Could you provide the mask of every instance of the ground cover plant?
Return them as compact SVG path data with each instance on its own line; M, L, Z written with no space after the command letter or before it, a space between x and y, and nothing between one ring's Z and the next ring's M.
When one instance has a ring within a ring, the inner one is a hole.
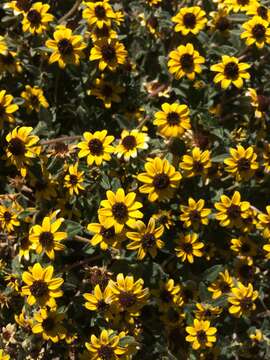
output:
M270 239L270 145L269 138L270 82L270 2L266 0L108 0L94 1L68 0L62 1L2 0L0 6L0 345L0 360L61 359L82 360L151 359L270 359L270 286L269 279Z

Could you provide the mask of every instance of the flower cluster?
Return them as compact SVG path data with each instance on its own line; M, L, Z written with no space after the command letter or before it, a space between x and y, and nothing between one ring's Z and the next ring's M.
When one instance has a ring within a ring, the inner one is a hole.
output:
M270 171L270 66L267 59L270 54L270 5L268 0L204 0L197 1L157 0L42 0L3 0L0 5L0 303L1 312L0 360L21 359L135 360L168 359L268 359L270 351L270 297L269 293L270 225L269 175Z

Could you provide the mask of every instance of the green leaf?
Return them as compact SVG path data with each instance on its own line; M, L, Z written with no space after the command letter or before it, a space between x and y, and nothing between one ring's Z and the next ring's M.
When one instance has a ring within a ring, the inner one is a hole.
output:
M82 225L74 221L68 220L65 221L66 230L68 234L68 238L72 238L73 237L82 231L83 227Z
M203 279L208 281L211 282L215 281L215 280L220 272L222 271L223 267L223 265L218 264L220 265L215 265L205 271L204 272L202 275Z

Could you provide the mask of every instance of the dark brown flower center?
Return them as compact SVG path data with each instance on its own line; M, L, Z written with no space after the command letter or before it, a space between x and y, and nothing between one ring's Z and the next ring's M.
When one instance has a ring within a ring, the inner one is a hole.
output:
M106 11L102 5L97 5L95 8L95 14L98 19L101 20L106 18Z
M238 167L239 171L246 171L250 170L250 161L248 159L244 158L243 158L239 160L238 163Z
M179 124L179 114L177 112L173 112L173 111L169 113L168 112L167 118L167 122L170 124L168 125L174 126Z
M226 293L230 291L230 287L228 283L222 280L219 285L219 287L222 293Z
M26 12L30 10L31 6L31 1L27 0L17 0L16 3L17 8L22 11Z
M77 185L78 181L78 179L77 175L73 174L71 174L70 177L70 184L73 185Z
M199 161L194 161L193 165L193 169L195 173L199 173L203 171L204 169L204 168L203 164Z
M160 298L163 302L168 303L170 303L172 299L172 294L166 289L164 289L160 294Z
M226 17L221 17L217 20L216 25L216 29L217 29L222 32L223 32L229 29L230 27L230 22L228 18Z
M42 232L39 237L39 240L42 246L43 247L48 248L52 247L54 239L54 237L52 233L47 231L43 232Z
M3 215L5 222L10 222L12 218L12 214L10 212L6 211L5 211Z
M194 210L190 212L190 218L192 222L200 222L201 218L201 217L200 213L196 210Z
M42 324L43 329L47 332L48 332L52 331L55 327L56 323L55 325L55 320L53 318L49 317L43 321Z
M205 343L207 340L207 336L204 330L201 330L197 332L197 338L200 343Z
M262 18L266 20L268 20L268 9L264 6L259 6L257 9L257 14Z
M126 205L122 202L116 202L112 207L112 212L115 219L119 221L122 221L127 218L128 214L128 209Z
M37 280L31 285L30 290L32 295L37 298L40 298L47 295L49 290L47 285L44 281L40 280Z
M237 3L242 6L248 5L250 1L251 0L237 0Z
M182 68L185 72L192 72L194 69L194 60L192 55L190 54L183 54L180 59L180 63Z
M115 236L115 232L114 227L111 227L107 229L106 228L102 228L100 232L100 233L102 236L104 238L108 240L113 238Z
M136 146L137 145L135 136L131 135L129 135L127 136L122 139L122 145L123 145L125 149L130 150L134 149Z
M153 248L151 247L155 246L156 242L155 236L152 234L145 234L144 236L143 234L142 240L142 244L143 248L147 249L148 248Z
M115 358L114 353L114 351L112 347L108 345L102 345L98 350L98 354L101 359L104 360L110 360Z
M42 17L41 19L41 14L37 11L33 9L28 12L27 17L28 21L33 25L36 26L40 25L41 21Z
M103 146L102 142L98 139L96 138L94 138L90 140L88 144L89 149L92 155L94 155L98 156L102 155L103 151Z
M240 304L241 302L241 306L243 310L244 311L250 311L252 307L252 303L253 304L251 299L247 298L243 298L245 299L241 299Z
M14 139L11 139L8 145L8 149L11 153L12 155L17 156L23 156L25 154L26 150L25 144L24 143L21 139L17 138L12 138Z
M182 248L184 252L188 254L192 254L193 251L193 247L191 243L183 243Z
M238 78L239 74L239 68L237 63L233 61L231 61L225 65L224 72L225 77L229 79L234 80Z
M112 96L113 92L113 90L112 86L108 85L110 84L106 84L102 87L101 91L103 96L104 95L107 98Z
M169 187L170 183L170 180L167 174L163 173L155 175L155 176L153 180L153 185L155 189L159 190L163 190Z
M58 43L58 48L59 52L63 55L71 55L73 52L73 47L70 41L71 40L65 39L61 39Z
M103 46L102 45L101 51L103 59L107 62L111 62L115 60L116 58L116 51L113 45L108 44Z
M119 300L120 304L125 308L128 308L132 306L136 303L136 297L133 293L127 292L121 292L119 296Z
M228 216L233 219L235 219L239 218L241 214L241 210L239 206L234 204L230 206L227 210Z
M183 17L183 22L185 26L186 27L192 29L196 26L196 16L192 13L186 13Z
M252 33L255 39L258 40L263 40L265 38L266 28L261 24L257 24L253 27L252 32Z
M244 254L248 254L250 252L251 248L250 244L248 243L243 243L241 246L241 252Z

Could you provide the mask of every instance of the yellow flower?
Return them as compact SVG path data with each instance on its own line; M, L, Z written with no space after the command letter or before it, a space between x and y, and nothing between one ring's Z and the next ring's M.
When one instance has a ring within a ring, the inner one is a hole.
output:
M134 276L129 276L123 277L125 276L121 273L117 275L116 282L112 280L109 281L109 286L112 292L112 300L117 306L118 310L132 313L136 313L146 304L149 293L148 288L143 288L144 282L141 278L134 282Z
M149 4L150 6L157 5L163 1L161 0L146 0Z
M166 229L170 229L174 224L173 215L171 210L164 210L160 209L157 213L153 214L152 216L156 221L159 225L163 225Z
M30 251L32 248L32 244L29 240L29 238L28 234L22 236L21 239L19 251L18 257L19 255L19 258L20 262L22 258L23 258L28 261L29 261L30 257Z
M32 159L39 156L41 150L40 146L36 146L39 140L39 137L34 135L30 135L33 129L32 127L17 127L6 136L6 140L8 144L6 151L7 159L20 170L22 176L25 177L27 173L27 166L31 164Z
M83 11L82 15L83 17L92 28L94 24L95 25L100 29L105 25L107 26L111 26L111 21L116 17L114 12L111 6L108 2L109 1L97 1L95 2L84 2L84 5L86 5L86 7Z
M18 275L13 274L9 274L4 277L4 280L7 282L7 286L16 291L17 292L19 292L20 288L18 277Z
M252 19L244 23L242 26L245 31L240 35L241 38L246 39L245 41L247 46L250 46L254 44L260 49L264 47L265 44L270 44L270 33L269 22L265 20L258 16L254 16Z
M182 136L187 130L191 128L190 120L189 115L189 109L187 105L176 103L171 104L165 103L161 105L162 111L155 112L155 118L153 124L158 126L158 132L162 135L166 137L175 137Z
M198 234L194 233L190 233L188 234L181 234L178 240L177 241L177 247L175 248L176 256L180 258L182 262L188 261L189 263L193 263L195 257L202 257L203 253L201 249L205 246L202 242L198 241Z
M250 312L255 310L256 306L254 302L258 297L258 291L253 290L253 286L249 283L246 287L240 282L238 282L236 287L233 287L231 290L232 294L229 296L228 301L231 305L230 304L229 310L230 314L232 314L238 317L240 317L243 315L249 315Z
M161 201L168 198L172 197L174 192L178 186L180 181L182 177L180 173L176 171L174 167L167 160L157 157L153 159L148 159L148 161L145 165L145 172L141 173L137 177L140 182L145 183L139 189L141 193L148 194L148 200L152 202L157 201Z
M155 289L151 291L152 293L155 297L158 303L159 308L163 310L167 309L173 305L182 306L183 304L183 299L181 298L180 291L180 285L176 284L175 284L173 279L169 279L165 282L160 282L159 285L159 289Z
M250 334L249 333L249 338L250 338L253 344L251 345L253 346L260 342L262 342L264 339L265 338L263 332L259 329L255 329L255 332Z
M149 137L147 134L136 129L129 131L125 129L126 130L123 130L121 134L121 138L118 144L115 149L115 153L116 153L118 158L119 158L123 157L125 161L129 161L131 157L132 158L136 158L138 154L138 150L143 150L148 149L148 145Z
M252 240L245 235L246 236L240 236L237 238L235 238L231 239L231 247L230 245L231 250L235 251L237 254L243 257L251 257L256 255L256 246Z
M88 359L97 360L112 359L116 360L121 358L125 358L125 354L129 351L127 346L123 347L119 345L121 338L125 336L125 332L121 332L117 336L114 330L108 329L110 330L103 329L98 339L95 335L91 335L90 341L85 343L86 348L89 352Z
M13 227L17 227L20 225L20 221L18 220L18 216L15 206L7 207L3 205L0 205L0 227L3 231L7 231L9 233L13 232L16 229Z
M196 310L194 311L195 317L199 320L204 320L216 317L222 312L222 308L205 303L196 303Z
M249 15L258 16L265 20L270 21L270 9L263 5L259 2L255 1L257 2L252 3L248 8L246 14Z
M214 342L216 342L216 338L215 333L216 335L217 330L215 327L211 327L210 321L206 320L202 320L194 319L193 326L188 326L186 327L186 331L188 334L185 339L187 341L192 343L192 347L195 351L201 348L212 347Z
M225 272L220 272L216 281L215 281L208 287L208 291L211 292L212 292L212 297L214 300L219 298L220 297L225 294L228 294L233 286L233 280L228 271L228 270L223 271Z
M115 193L110 190L106 192L107 200L102 200L100 204L101 206L98 211L99 218L100 222L105 228L109 228L114 226L116 233L120 233L123 229L125 225L134 228L137 220L143 217L143 213L137 209L142 208L142 204L136 200L135 202L136 194L132 192L125 194L124 189L120 188Z
M91 132L84 132L83 136L84 136L85 141L79 143L77 146L80 150L78 154L79 159L87 156L87 164L91 166L94 163L99 166L105 161L109 161L111 158L110 152L111 154L114 150L113 146L109 145L114 141L114 136L107 136L107 130L103 130L101 131L97 131L92 134Z
M250 203L246 201L241 201L241 196L239 192L235 191L231 199L225 195L221 195L220 202L215 203L215 208L219 211L216 215L216 219L220 221L220 226L225 227L233 227L240 228L243 224L242 219L249 217Z
M37 303L43 307L47 305L51 308L56 308L56 303L55 298L61 297L64 293L58 288L63 284L64 280L61 278L53 278L53 274L54 270L53 266L49 266L43 269L39 263L35 263L33 267L29 267L27 271L23 272L22 277L23 282L27 285L22 287L22 296L27 296L27 303L31 306Z
M120 93L121 95L124 91L123 87L112 82L107 81L102 78L96 78L93 86L89 91L88 89L88 94L94 96L98 99L102 100L104 105L106 109L110 109L112 105L113 102L118 103L122 102L121 101Z
M54 18L52 14L48 13L49 8L51 7L47 4L43 4L40 2L35 2L27 12L23 13L22 28L24 32L30 32L33 34L41 34L41 33L46 31L48 27L48 23L53 21Z
M53 261L55 257L55 251L63 251L65 248L65 246L59 242L67 238L67 232L61 232L57 231L60 227L64 220L63 218L59 218L54 221L49 217L44 217L43 222L42 220L42 225L34 225L30 230L29 235L29 239L38 255L44 251L48 257Z
M0 349L0 360L10 360L10 355L6 354L3 349Z
M267 207L266 205L266 210L267 214L262 213L258 214L258 218L259 222L258 227L263 230L262 233L265 238L269 239L270 237L270 205L268 205Z
M68 189L69 190L69 194L72 195L74 194L79 195L80 191L82 191L85 189L81 183L84 181L84 172L78 170L78 163L73 164L75 165L69 165L67 173L64 178L64 187Z
M127 51L122 43L115 39L106 39L104 38L95 42L93 47L90 53L90 61L99 60L99 71L103 71L107 68L112 71L115 71L118 66L125 64L127 56Z
M212 31L219 31L222 35L227 36L229 35L229 31L231 27L231 22L228 17L229 13L229 12L227 8L220 8L222 9L218 9L218 11L211 11L209 14L211 18L208 23Z
M194 80L196 73L202 73L201 64L205 63L205 59L200 55L198 51L196 51L191 43L187 43L186 45L181 45L174 50L169 53L169 59L168 63L169 71L178 80L185 76L190 80Z
M8 53L8 48L5 38L2 36L0 36L0 55L6 56Z
M27 318L25 312L25 310L24 307L19 315L15 314L14 317L15 320L18 325L23 328L28 329L32 327L33 321L32 319Z
M259 119L260 119L266 115L270 106L270 100L268 97L261 94L258 94L256 90L252 88L248 88L246 95L250 97L251 103L251 104L255 109L255 117Z
M204 208L205 202L203 199L199 199L197 203L193 198L189 197L188 202L188 206L182 205L180 205L180 209L182 213L180 216L180 220L184 223L184 227L188 228L189 227L193 227L196 231L199 227L199 225L208 225L209 221L208 217L211 213L211 209L207 208Z
M161 249L164 245L164 242L159 238L163 235L164 229L163 225L156 227L155 219L151 218L150 219L147 226L143 222L138 220L136 223L135 231L126 233L127 238L132 241L126 246L128 250L137 250L137 258L142 261L148 252L154 258L157 254L157 249Z
M22 68L20 60L18 59L18 55L16 52L8 50L6 54L5 55L0 53L0 73L2 73L7 72L11 74L20 73L22 72ZM0 48L1 50L1 46L0 44Z
M242 63L235 57L231 57L223 54L222 58L222 62L211 66L210 70L218 73L214 78L214 82L217 83L221 82L222 89L226 89L232 84L238 88L243 87L243 79L250 79L250 74L246 70L250 68L250 65L246 63Z
M24 14L28 12L30 9L32 5L32 1L30 0L14 0L16 1L11 1L7 3L4 4L3 8L6 9L12 9L14 13L14 15Z
M5 122L11 123L15 122L13 113L17 111L19 109L18 105L17 105L13 103L13 96L9 94L6 94L6 90L1 90L0 93L0 130L3 126L4 121Z
M64 319L64 315L62 312L61 314L54 311L49 311L46 309L40 309L39 312L34 314L35 323L32 326L32 332L35 334L41 334L44 340L51 340L54 344L65 338L66 334L66 330L62 324L62 320Z
M115 31L110 27L105 24L103 24L103 26L101 28L95 27L91 30L89 34L91 38L92 41L95 42L104 38L117 38L117 32Z
M246 149L242 145L237 145L237 149L230 148L231 157L224 160L225 166L226 164L225 170L235 176L237 181L247 180L254 176L255 171L259 168L259 163L255 160L257 159L257 155L254 150L251 146Z
M176 23L175 30L177 32L181 32L182 35L187 35L191 33L194 35L198 34L205 26L207 21L206 17L206 13L198 6L192 6L190 7L182 7L176 15L172 19L172 21Z
M50 55L49 62L51 64L57 62L60 68L65 68L67 64L72 64L79 65L80 59L84 57L83 51L86 47L86 45L83 41L82 35L73 35L72 30L63 26L57 28L53 35L54 39L50 39L46 41L46 47L52 50L52 54Z
M110 228L105 228L104 226L99 223L89 223L87 227L88 231L93 233L94 235L90 241L91 245L95 246L99 245L102 251L103 250L107 250L109 247L118 248L121 243L124 239L124 237L123 233L116 233L115 230L114 226L108 227Z
M111 302L111 297L112 293L110 287L107 285L104 290L104 291L101 290L100 285L96 285L92 293L84 293L83 296L87 301L84 304L86 308L87 309L91 311L96 311L103 314L107 312L109 309Z
M232 8L233 12L238 12L240 11L247 12L250 7L255 3L257 3L257 0L225 0L225 5L227 5L231 10Z
M46 108L50 107L44 95L43 90L36 86L32 87L29 85L25 85L25 90L21 93L21 97L25 100L24 104L26 108L28 113L30 113L34 110L39 113L41 107Z
M207 170L212 167L211 159L210 155L211 155L210 151L208 150L203 151L198 148L200 147L194 147L191 152L190 155L184 155L180 164L180 168L184 170L185 172L185 176L190 177L196 176L199 175L205 175L207 174Z

